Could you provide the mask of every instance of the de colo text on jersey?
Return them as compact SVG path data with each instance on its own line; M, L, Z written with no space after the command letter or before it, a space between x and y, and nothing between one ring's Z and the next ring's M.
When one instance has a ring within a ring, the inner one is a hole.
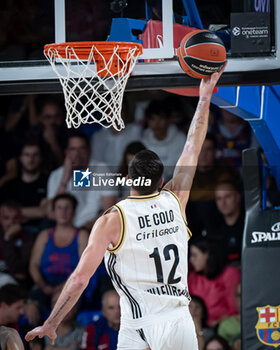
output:
M174 220L174 215L173 210L168 210L170 211L163 211L149 215L139 216L138 219L139 228L141 229L153 227L151 226L156 225L154 226L162 225L166 225L173 222ZM153 238L170 234L175 233L178 231L179 227L177 226L169 227L165 226L164 228L158 229L154 229L150 232L141 232L137 234L136 235L136 240L139 241L147 239Z
M162 211L158 213L155 213L152 215L139 216L138 218L139 228L142 229L148 227L152 227L152 224L157 225L170 223L174 221L174 215L173 210L168 210L170 211Z

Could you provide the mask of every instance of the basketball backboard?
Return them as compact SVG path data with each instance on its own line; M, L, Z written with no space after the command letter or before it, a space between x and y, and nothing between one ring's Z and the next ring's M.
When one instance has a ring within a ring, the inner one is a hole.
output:
M0 58L0 94L36 93L61 92L61 86L55 74L42 54L44 45L52 42L109 40L126 41L122 38L139 39L138 34L142 31L136 26L140 23L146 31L147 20L142 18L154 18L159 24L159 33L151 31L150 40L154 35L157 47L151 48L147 44L127 84L127 90L191 87L198 85L199 81L188 77L181 69L176 58L176 47L173 43L173 25L175 20L189 25L209 27L203 13L209 9L204 7L201 1L187 0L174 1L170 0L138 2L116 0L112 1L94 2L86 0L79 1L79 7L74 0L55 0L47 2L32 0L26 8L17 2L10 2L2 6L2 38ZM227 15L221 14L218 23L213 23L215 31L222 23L229 36L230 26L230 15L243 12L267 12L271 31L268 35L271 41L269 51L253 54L233 54L230 43L228 49L228 66L220 82L222 86L243 85L275 84L280 82L280 4L278 0L255 1L251 0L231 1L231 5L222 3ZM126 26L132 32L113 30L112 19L117 20L122 14L124 18L135 19L136 29L132 22ZM218 1L208 1L208 6L219 8ZM233 35L238 32L238 28L234 25Z

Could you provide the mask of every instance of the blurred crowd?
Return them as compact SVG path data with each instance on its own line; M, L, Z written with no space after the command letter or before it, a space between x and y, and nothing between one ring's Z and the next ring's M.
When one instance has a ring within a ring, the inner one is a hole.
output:
M87 243L91 228L95 221L104 211L129 194L129 187L121 187L117 190L73 190L73 170L82 170L100 165L107 166L123 176L127 175L128 163L136 153L143 149L151 149L159 155L165 167L164 177L165 183L170 179L187 137L187 133L197 100L161 92L152 92L135 96L131 92L125 95L122 113L127 128L120 132L95 126L84 126L74 130L65 128L65 110L61 96L51 95L38 95L18 96L8 99L1 115L0 182L0 324L17 329L22 337L31 328L42 323L47 317L69 275L74 270ZM189 291L192 296L190 308L195 324L200 350L240 349L240 275L241 249L245 215L241 171L241 150L257 145L248 123L228 112L212 106L208 133L200 155L187 209L187 217L193 236L190 242L189 263ZM101 264L89 284L76 307L70 312L59 327L55 346L49 344L48 339L38 339L24 346L32 350L53 349L116 349L120 317L119 298L113 288L105 267Z

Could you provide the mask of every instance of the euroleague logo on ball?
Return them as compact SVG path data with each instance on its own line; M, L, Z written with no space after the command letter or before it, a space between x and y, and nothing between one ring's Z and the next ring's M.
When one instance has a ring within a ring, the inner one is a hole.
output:
M219 50L215 48L214 48L210 50L210 55L216 57L219 55Z
M232 31L233 35L235 36L239 36L241 33L241 31L239 27L234 27Z

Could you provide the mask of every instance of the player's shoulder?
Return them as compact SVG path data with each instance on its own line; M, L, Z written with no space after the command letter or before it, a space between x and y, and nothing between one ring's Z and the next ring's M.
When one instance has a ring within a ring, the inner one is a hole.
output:
M97 221L100 223L104 224L104 225L116 223L120 221L120 217L118 212L117 205L115 205L105 211L101 217L99 217Z
M184 180L185 175L182 173L178 173L180 174L176 175L176 178L172 178L164 187L162 190L169 194L169 196L173 197L178 201L180 201L182 196L184 199L185 195L182 190L183 189L182 185Z
M162 188L162 190L160 192L160 198L168 198L168 200L173 200L173 199L177 201L178 199L177 195L172 191L172 189L167 186L167 187Z

